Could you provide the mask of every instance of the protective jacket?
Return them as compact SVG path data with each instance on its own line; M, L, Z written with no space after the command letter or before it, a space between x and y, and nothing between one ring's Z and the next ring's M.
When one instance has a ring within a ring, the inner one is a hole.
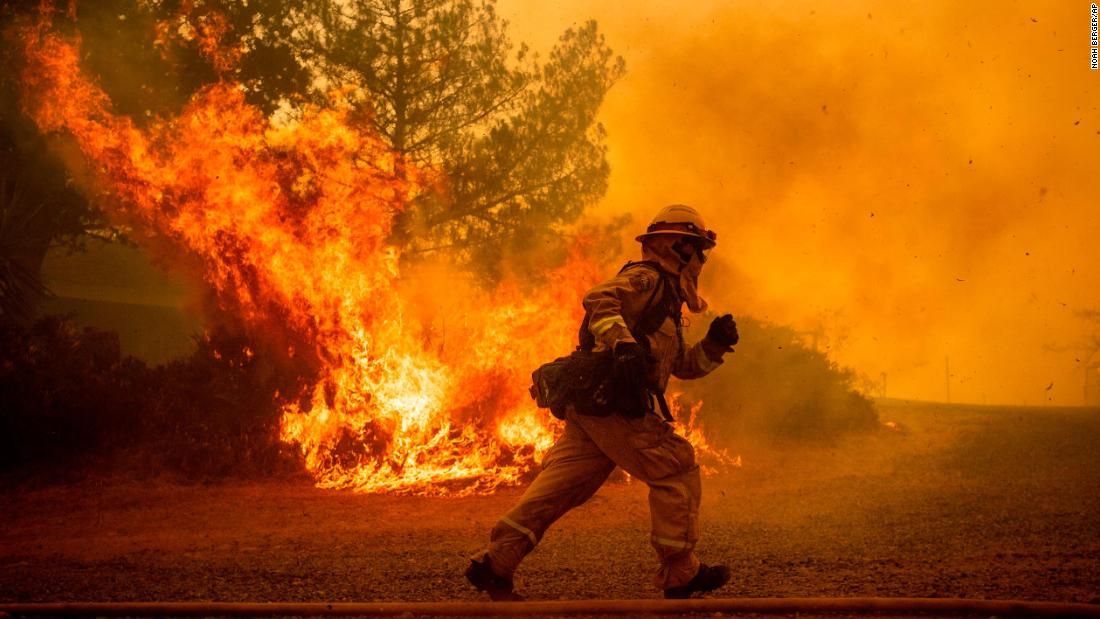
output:
M635 334L644 333L653 329L639 328L641 322L655 313L652 307L669 306L655 331L642 342L656 362L651 369L650 381L664 391L670 376L685 379L700 378L717 368L723 361L710 359L705 352L701 341L688 348L685 344L680 323L682 302L677 279L651 260L629 264L614 277L592 288L584 297L583 305L587 313L584 326L595 339L595 350L613 350L616 344L623 341L636 341Z

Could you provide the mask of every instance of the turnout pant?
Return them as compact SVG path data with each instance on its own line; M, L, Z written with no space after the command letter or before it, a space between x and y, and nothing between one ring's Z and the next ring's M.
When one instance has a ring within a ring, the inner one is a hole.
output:
M700 566L693 550L698 538L698 514L701 491L700 475L691 443L673 431L672 426L653 414L637 419L628 419L616 414L605 417L579 415L569 408L564 433L546 454L541 471L519 501L492 529L489 548L478 557L488 553L492 570L502 577L510 578L524 557L533 550L549 527L569 510L584 503L597 491L617 465L632 476L648 485L652 528L651 541L661 563L653 583L660 589L684 585L693 578Z

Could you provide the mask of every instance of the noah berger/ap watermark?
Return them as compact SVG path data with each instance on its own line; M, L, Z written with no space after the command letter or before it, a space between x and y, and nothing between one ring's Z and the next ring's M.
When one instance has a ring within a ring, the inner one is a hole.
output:
M1100 63L1098 63L1098 52L1100 52L1100 32L1098 32L1098 13L1100 13L1100 7L1095 3L1091 3L1090 8L1090 69L1094 71L1100 70Z

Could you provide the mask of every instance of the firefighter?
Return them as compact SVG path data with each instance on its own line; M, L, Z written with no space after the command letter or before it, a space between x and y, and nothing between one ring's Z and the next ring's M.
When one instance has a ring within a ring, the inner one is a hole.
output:
M565 409L565 430L543 459L542 469L518 503L493 526L488 547L474 556L464 575L479 590L487 592L494 601L523 599L513 591L513 572L556 520L591 497L617 466L648 485L652 524L651 542L661 563L653 581L667 598L688 598L694 593L714 590L728 582L731 573L725 565L702 565L695 555L701 487L700 474L692 445L677 433L656 407L601 416L579 414L572 405ZM697 291L698 275L717 239L694 208L684 205L671 205L659 211L645 232L635 239L642 244L642 261L629 263L615 277L591 289L582 300L587 315L581 332L582 349L587 338L595 351L612 351L614 374L662 396L670 375L683 379L699 378L714 370L739 339L735 323L729 314L714 319L705 338L688 348L681 335L681 306L697 314L707 307ZM647 394L640 402L653 402Z

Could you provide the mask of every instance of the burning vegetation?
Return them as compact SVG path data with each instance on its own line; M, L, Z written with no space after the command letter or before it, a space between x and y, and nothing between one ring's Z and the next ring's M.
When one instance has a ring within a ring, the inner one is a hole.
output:
M530 369L574 347L582 293L609 270L590 230L562 228L607 182L601 129L591 123L600 97L579 104L573 117L550 105L573 85L557 72L570 63L602 67L594 93L602 94L621 70L591 26L565 35L545 71L543 88L524 100L534 72L512 74L498 66L499 87L516 98L513 117L473 128L442 148L420 148L418 141L434 128L453 127L453 117L435 119L414 132L399 128L401 109L389 104L365 114L360 88L340 86L330 63L324 95L268 110L248 97L255 85L241 76L242 43L228 44L227 24L216 13L180 14L155 29L157 42L182 36L201 53L218 77L197 89L176 112L143 119L122 113L82 61L82 42L68 16L45 5L37 12L15 15L3 36L14 57L19 108L61 153L78 184L110 224L194 278L209 292L208 313L217 327L200 339L199 363L178 363L161 370L110 362L117 389L138 382L157 398L185 401L204 390L202 375L231 399L252 391L237 403L249 413L241 417L225 404L206 401L197 429L238 423L248 431L226 431L226 451L270 441L258 459L274 468L286 450L271 448L275 437L291 448L320 486L370 492L479 493L522 479L553 441L557 426L529 400ZM821 362L813 371L855 401L860 428L875 414L834 368ZM709 447L693 420L705 406L696 398L684 400L689 435L700 452L731 463L725 452ZM556 241L527 252L545 254L535 261L511 248L540 226L557 231ZM447 261L420 257L442 234L457 242ZM62 346L79 347L84 339L62 323L48 323ZM179 402L151 414L164 432L182 415ZM487 247L498 253L487 278L470 276L485 259ZM517 151L546 142L559 161ZM534 188L518 185L507 166L542 169L523 176ZM149 385L175 380L173 371L192 377L166 392ZM149 404L136 395L116 408L148 409ZM500 269L503 253L530 268ZM482 152L469 152L471 134L485 140ZM508 228L510 236L494 237L485 226ZM496 30L482 35L508 47ZM31 338L11 351L36 348ZM88 365L86 374L109 371Z
M533 302L518 287L501 286L488 298L453 274L400 282L399 252L388 240L395 218L431 178L399 162L398 155L365 127L349 122L346 107L304 108L299 118L275 126L245 100L236 85L220 83L200 91L179 116L142 129L112 112L108 96L83 74L79 65L79 42L60 36L45 19L16 33L27 59L23 74L24 108L43 131L70 134L87 161L93 184L109 194L115 218L191 257L223 313L236 317L267 349L308 370L300 393L286 394L280 436L301 447L307 467L324 486L366 490L430 490L448 481L473 481L472 489L485 489L516 480L550 443L553 431L527 398L524 370L536 364L545 350L567 350L576 323L579 294L591 279L592 267L576 259L548 278L550 291ZM420 321L407 299L408 287L449 281L448 297L458 302L439 302L434 320Z

